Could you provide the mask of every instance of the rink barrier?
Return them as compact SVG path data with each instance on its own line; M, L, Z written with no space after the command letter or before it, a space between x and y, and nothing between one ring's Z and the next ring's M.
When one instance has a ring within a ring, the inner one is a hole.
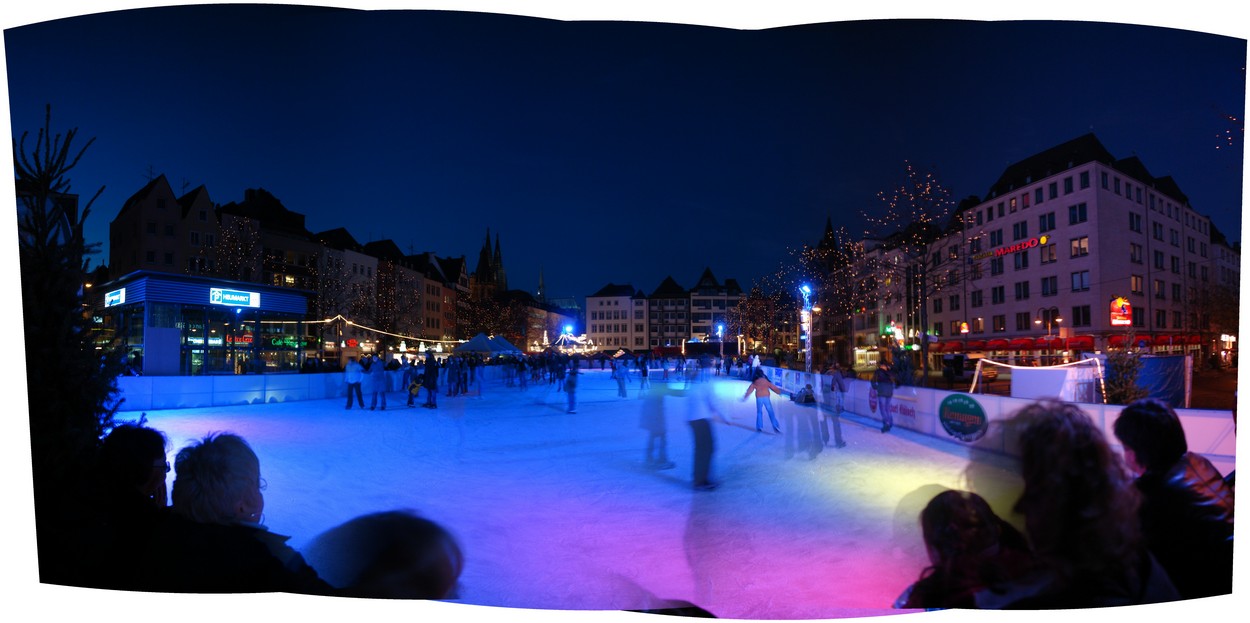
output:
M901 385L894 390L891 408L894 429L904 429L950 443L965 450L971 459L979 452L1019 457L1014 436L1003 423L1019 410L1036 400ZM1224 475L1235 469L1236 442L1234 421L1230 410L1175 409L1185 431L1189 450L1207 457ZM880 429L881 423L870 382L859 379L848 379L851 383L845 399L844 420ZM763 367L775 384L787 390L798 390L811 383L816 392L822 410L832 411L835 401L828 376L781 368ZM1074 403L1099 426L1112 446L1122 452L1112 428L1123 406L1085 403ZM951 400L961 405L974 404L982 411L971 415L948 412L947 425L943 424L939 411L945 400L952 396L959 396ZM959 426L982 415L985 420L984 432L974 438Z
M122 412L291 402L345 397L346 386L341 372L327 373L199 376L118 377L119 398L124 399L119 408ZM903 385L895 390L892 405L895 429L904 429L950 443L972 456L979 451L1017 457L1014 441L1001 424L1013 414L1034 400L1004 396L973 394ZM1176 409L1185 430L1189 449L1207 457L1225 474L1235 468L1235 429L1230 410ZM938 413L943 401L953 395L962 396L979 406L986 420L985 433L974 439L961 438L944 427ZM765 371L777 386L790 390L812 383L822 410L831 411L835 401L828 376L781 368L765 367ZM876 412L875 397L867 380L851 379L846 398L844 420L879 429L881 418ZM1122 406L1078 403L1079 407L1098 424L1111 444L1120 450L1111 428ZM503 368L488 366L477 370L491 383L502 380ZM401 371L387 371L389 392L400 391Z
M121 403L118 410L126 412L137 411L278 403L346 397L346 387L342 372L322 373L199 376L161 376L119 377L117 381ZM388 393L401 391L402 371L388 369ZM502 378L503 370L495 365L477 369L489 383ZM362 386L365 400L369 400L367 378ZM440 389L445 386L440 378Z

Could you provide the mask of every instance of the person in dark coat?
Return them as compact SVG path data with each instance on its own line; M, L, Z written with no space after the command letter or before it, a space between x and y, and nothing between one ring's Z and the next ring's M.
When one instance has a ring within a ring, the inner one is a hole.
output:
M156 528L168 515L166 480L170 467L166 457L167 441L164 434L145 425L128 423L116 426L102 442L96 458L92 487L85 497L87 504L81 517L84 528L78 550L86 572L83 583L91 587L130 590L138 588L135 582L138 572L136 554L142 550Z
M272 533L263 524L264 497L258 459L246 441L233 433L211 434L179 451L175 460L176 477L172 493L172 514L155 530L140 559L139 589L154 592L227 593L280 592L332 595L337 591L319 577L298 552L286 544L289 537Z
M1125 461L1138 476L1134 484L1143 497L1139 515L1147 544L1185 599L1232 593L1234 492L1214 465L1203 456L1189 451L1184 430L1178 417L1171 407L1156 399L1147 398L1133 402L1122 410L1114 425L1114 434L1124 447Z
M879 362L878 368L874 373L871 384L877 395L877 401L878 411L882 419L881 433L887 433L891 430L893 423L893 415L891 409L893 391L898 384L898 380L889 363L883 360Z
M427 408L437 408L436 400L439 372L440 374L439 365L432 352L428 350L423 375L423 386L426 391L426 401L423 406Z
M388 366L382 362L379 357L375 355L372 363L368 371L370 382L371 404L369 410L375 410L378 406L380 396L380 407L383 412L386 408L386 396L389 379L387 373Z

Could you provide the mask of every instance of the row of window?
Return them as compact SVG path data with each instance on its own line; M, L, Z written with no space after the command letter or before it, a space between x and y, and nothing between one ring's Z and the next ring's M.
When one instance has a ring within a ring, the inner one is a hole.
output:
M1029 332L1046 327L1050 322L1050 330L1056 329L1057 325L1066 324L1075 327L1086 327L1092 324L1091 307L1087 305L1071 307L1072 314L1067 318L1057 315L1057 309L1046 311L1049 317L1036 318L1029 312L1019 312L1015 314L1015 332ZM1202 330L1209 328L1209 318L1195 313L1184 314L1180 311L1155 310L1153 329ZM948 323L940 321L933 323L932 332L935 336L943 336L947 328L952 336L962 335L963 321L953 320ZM1008 325L1006 314L991 316L991 329L993 333L1006 333ZM985 334L985 318L977 317L968 320L968 334ZM1132 318L1133 327L1144 328L1146 315L1137 313L1135 309Z

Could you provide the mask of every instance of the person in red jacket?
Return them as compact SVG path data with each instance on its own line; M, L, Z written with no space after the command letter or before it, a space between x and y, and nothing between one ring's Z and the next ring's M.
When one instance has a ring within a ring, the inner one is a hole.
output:
M781 432L771 400L770 390L779 394L792 393L772 383L764 373L762 369L757 368L753 373L751 383L742 399L744 403L753 392L756 396L757 418L756 432L762 431L762 410L767 409L771 423L775 432Z

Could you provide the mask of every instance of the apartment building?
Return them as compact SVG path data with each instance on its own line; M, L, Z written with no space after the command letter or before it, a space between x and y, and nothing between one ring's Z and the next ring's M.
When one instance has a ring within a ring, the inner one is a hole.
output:
M636 290L632 285L619 285L610 283L586 298L586 336L603 351L613 351L621 348L636 352L648 350L648 310L647 299L640 290Z
M1208 353L1220 351L1218 318L1224 306L1235 305L1239 257L1205 215L1197 211L1171 177L1154 177L1137 157L1117 159L1090 133L1008 166L982 201L965 203L953 217L948 228L929 245L919 289L915 258L906 258L886 241L878 246L872 261L895 270L876 270L879 297L878 324L856 323L857 360L875 348L899 341L912 346L927 338L931 353L980 352L996 358L1024 363L1064 361L1086 353L1131 346L1157 353Z

